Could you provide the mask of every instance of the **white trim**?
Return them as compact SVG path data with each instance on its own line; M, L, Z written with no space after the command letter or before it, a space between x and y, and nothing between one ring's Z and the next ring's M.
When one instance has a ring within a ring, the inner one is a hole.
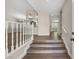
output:
M20 47L22 42L21 40L22 38L21 39L22 31L22 25L20 23Z
M13 57L18 51L20 52L23 51L22 54L21 54L19 56L18 55L16 55L17 56L16 58L15 57L13 59L22 59L24 57L24 55L26 55L27 54L27 51L30 48L30 44L32 43L33 39L28 39L26 43L18 48L7 55L6 57L6 59L10 59L9 57ZM21 51L18 50L21 50ZM18 57L18 58L17 58Z
M16 48L18 48L18 24L16 24L16 36L17 34L16 39Z
M67 50L68 54L70 57L71 59L72 57L72 56L70 52L69 48L65 41L65 39L66 38L62 37L64 43Z
M14 23L11 23L12 29L12 42L11 51L15 50L14 49Z
M26 54L27 56L27 51L30 47L31 41L30 44L26 47L24 51L18 58L18 59L22 59Z
M6 41L5 39L6 43L6 50L5 48L6 52L6 56L8 53L8 29L7 31L8 27L8 23L6 23Z

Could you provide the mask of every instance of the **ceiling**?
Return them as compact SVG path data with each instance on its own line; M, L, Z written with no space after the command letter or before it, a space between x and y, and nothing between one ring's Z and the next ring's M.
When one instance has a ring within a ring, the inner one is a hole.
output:
M28 13L25 13L29 11L30 12L35 10L35 11L39 13L40 12L45 12L51 14L49 13L55 14L59 12L60 12L61 9L63 5L65 0L5 0L5 15L6 17L11 16L13 16L19 18L26 19L26 14Z
M61 8L62 8L65 1L66 0L27 0L31 5L37 12L41 12L54 13L60 12Z
M26 19L26 17L27 11L28 13L33 11L34 13L34 10L27 1L28 0L5 0L5 16L8 17L16 17L22 19Z

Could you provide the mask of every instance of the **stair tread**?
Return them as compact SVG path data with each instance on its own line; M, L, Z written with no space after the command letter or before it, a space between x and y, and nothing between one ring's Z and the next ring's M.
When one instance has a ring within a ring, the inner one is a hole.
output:
M31 44L34 45L65 45L63 44L45 44L41 43L43 44Z
M33 56L42 56L40 57L45 56L68 56L68 54L66 53L64 53L60 54L62 53L54 54L45 54L47 53L43 54L45 53L41 54L37 53L37 54L32 53L28 53L27 56L30 56L28 55Z
M28 53L66 53L68 51L64 50L28 50L27 54Z
M60 49L56 50L50 49L51 50L46 49L48 50L44 50L34 49L30 49L27 51L59 51L57 50L62 51L67 51L64 49Z
M34 42L64 42L61 40L34 40Z
M64 47L64 44L32 44L31 47Z
M33 42L33 44L43 44L41 43L46 44L63 44L63 42Z
M48 47L50 48L46 47L41 47L43 48L37 47L31 47L30 50L65 50L65 47Z
M46 44L63 44L63 42L62 41L58 41L46 40L36 40L38 41L33 41L33 44L43 44L41 43Z

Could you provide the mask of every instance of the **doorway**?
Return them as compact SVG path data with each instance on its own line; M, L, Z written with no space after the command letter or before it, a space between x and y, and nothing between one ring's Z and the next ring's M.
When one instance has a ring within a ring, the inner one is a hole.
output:
M61 30L61 26L60 17L58 16L52 16L50 20L50 35L51 39L56 40L60 40L61 39L60 36Z

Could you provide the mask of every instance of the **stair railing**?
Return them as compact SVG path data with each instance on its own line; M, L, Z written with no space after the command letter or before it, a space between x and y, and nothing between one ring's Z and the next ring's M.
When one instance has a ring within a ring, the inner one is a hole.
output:
M5 27L6 25L5 30L5 49L6 53L5 51L6 55L5 54L6 58L10 56L12 53L16 52L16 50L17 50L21 47L26 44L28 40L33 40L33 25L29 23L31 22L29 22L25 23L27 22L20 22L10 21L6 20L5 23L6 23Z

